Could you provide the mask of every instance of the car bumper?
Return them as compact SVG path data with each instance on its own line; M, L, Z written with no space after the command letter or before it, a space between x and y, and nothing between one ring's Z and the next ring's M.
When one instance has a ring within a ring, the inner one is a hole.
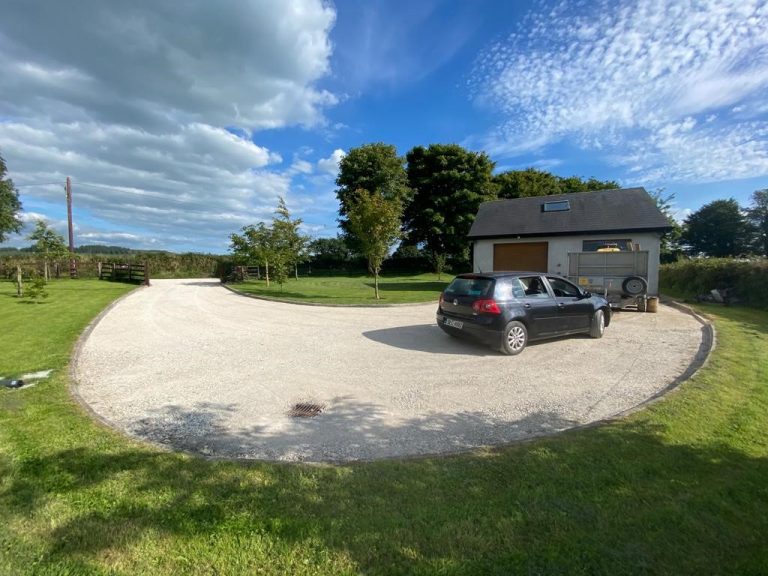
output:
M494 347L498 347L501 343L502 331L492 326L476 324L463 318L453 318L437 312L436 317L437 325L445 332L451 335L471 338L479 341ZM457 327L456 322L461 323L461 327Z

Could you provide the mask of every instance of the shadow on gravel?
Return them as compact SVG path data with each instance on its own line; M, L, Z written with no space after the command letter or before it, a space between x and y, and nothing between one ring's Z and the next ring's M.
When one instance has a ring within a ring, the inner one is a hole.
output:
M495 356L501 354L487 346L469 339L451 337L445 333L436 324L419 324L421 325L401 326L363 332L363 336L376 342L401 349L440 354L449 354L483 356Z
M347 397L336 397L326 404L322 413L313 418L291 418L284 413L285 427L276 433L260 425L236 430L226 425L230 415L237 411L237 405L197 404L191 410L173 406L165 407L127 428L131 434L175 450L186 451L209 457L316 462L346 462L360 460L409 456L416 454L454 453L552 433L576 426L578 422L565 419L553 412L538 412L514 421L494 417L485 413L468 411L407 419L395 425L390 424L381 406L357 401Z

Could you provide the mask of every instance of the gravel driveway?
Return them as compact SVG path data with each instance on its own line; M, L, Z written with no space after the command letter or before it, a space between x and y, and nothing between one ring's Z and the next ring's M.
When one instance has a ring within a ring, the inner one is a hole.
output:
M520 356L508 357L481 346L454 340L442 332L434 322L435 304L380 308L330 308L269 302L240 296L209 280L153 280L153 287L136 290L106 313L81 345L74 364L76 393L98 416L125 432L166 446L211 456L292 461L342 461L452 452L542 435L609 417L632 408L665 389L684 374L700 351L706 330L692 315L662 304L657 314L617 313L601 341L579 336L531 344ZM313 418L288 417L292 405L305 402L324 405L323 413Z

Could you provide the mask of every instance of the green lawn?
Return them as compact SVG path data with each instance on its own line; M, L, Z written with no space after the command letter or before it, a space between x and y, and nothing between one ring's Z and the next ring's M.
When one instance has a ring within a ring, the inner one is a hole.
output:
M411 303L437 301L441 292L453 277L444 273L439 280L437 274L417 274L419 275L383 276L379 279L380 300L375 299L373 276L361 275L335 276L308 276L297 279L291 278L281 287L273 281L268 289L265 281L254 280L230 285L236 290L257 295L287 300L313 302L328 304L378 304Z
M158 451L125 438L91 421L69 397L66 361L77 334L98 310L129 287L86 281L62 281L52 285L49 303L26 305L11 297L12 284L0 283L0 374L55 367L53 378L26 390L0 390L0 574L451 574L767 574L768 565L768 313L748 309L701 307L716 321L719 345L707 367L668 398L621 422L503 448L459 456L334 466L215 462Z

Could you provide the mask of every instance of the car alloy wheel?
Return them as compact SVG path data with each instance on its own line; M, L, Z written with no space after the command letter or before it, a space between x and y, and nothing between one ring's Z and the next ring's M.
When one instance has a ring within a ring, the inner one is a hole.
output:
M525 347L527 343L527 330L524 324L518 321L512 321L506 326L504 333L501 351L509 355L515 355L520 353Z

